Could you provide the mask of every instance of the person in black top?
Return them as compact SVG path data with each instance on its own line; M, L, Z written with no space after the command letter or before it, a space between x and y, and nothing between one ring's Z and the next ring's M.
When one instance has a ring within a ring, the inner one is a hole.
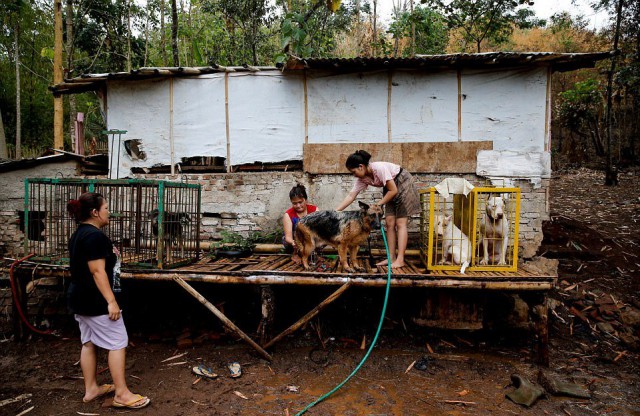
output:
M67 294L68 305L80 327L82 347L80 362L84 378L85 390L83 402L87 403L114 391L113 407L137 409L147 406L151 402L149 398L131 392L127 386L125 376L125 360L128 337L116 296L120 291L120 257L118 251L101 229L109 223L109 212L107 202L101 194L88 192L83 194L76 200L69 201L67 208L72 217L77 221L78 227L69 240L71 282ZM108 362L113 384L97 385L97 361L96 346L108 350Z

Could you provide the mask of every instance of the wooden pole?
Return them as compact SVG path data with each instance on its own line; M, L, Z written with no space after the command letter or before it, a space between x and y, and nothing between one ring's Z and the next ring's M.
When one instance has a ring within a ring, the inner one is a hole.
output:
M63 40L62 19L62 4L61 0L54 0L54 78L53 80L55 85L59 84L63 81L62 66L62 44ZM63 149L63 100L61 95L54 96L54 148L59 149Z
M218 309L208 301L191 286L187 283L178 275L174 275L172 279L181 286L221 320L225 326L234 332L250 345L268 361L272 361L272 357L231 321Z
M170 157L171 165L170 172L172 176L175 175L175 162L174 139L174 78L170 78L170 95L169 99L170 103L170 109L169 119L170 127L169 131L170 151Z
M226 162L227 172L231 172L230 142L230 137L229 114L229 72L225 72L225 123L226 145Z
M270 347L283 338L288 335L292 333L298 329L318 314L322 310L331 303L339 297L352 285L351 281L348 281L346 284L342 285L339 289L334 292L311 311L291 326L268 342L264 347L266 349Z
M535 331L537 339L537 343L536 353L537 351L536 362L540 365L549 367L549 344L548 321L548 312L547 297L544 296L542 304L534 306L533 310Z
M247 274L243 272L235 272L239 274L218 274L214 271L207 273L176 273L181 279L204 283L232 284L309 285L307 286L342 285L350 281L353 286L364 287L385 287L388 280L381 275L365 274L357 276L347 276L337 273L330 277L331 273L326 273L324 277L312 272L300 272L296 275L279 273L275 270L270 272ZM436 277L429 275L415 275L403 277L393 277L391 287L414 287L479 290L520 291L537 291L542 292L547 291L555 287L555 280L551 278L527 278L523 276L515 276L510 280L506 281L493 279L485 277L473 276L467 271L467 278L463 280L459 278L447 278L443 276ZM161 281L173 280L172 275L168 273L154 272L122 272L121 279Z

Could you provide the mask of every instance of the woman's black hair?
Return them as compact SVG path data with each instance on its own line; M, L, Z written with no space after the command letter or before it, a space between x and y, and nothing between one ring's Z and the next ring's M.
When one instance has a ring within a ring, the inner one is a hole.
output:
M290 199L297 197L305 199L305 200L308 199L305 187L304 186L300 184L296 184L290 191L289 195Z
M347 159L345 164L347 169L354 169L361 165L368 166L371 155L367 152L363 150L359 150L354 153L350 155Z
M85 192L78 199L69 201L67 205L67 209L71 216L78 222L84 221L90 217L92 209L100 210L105 200L101 194L92 192Z

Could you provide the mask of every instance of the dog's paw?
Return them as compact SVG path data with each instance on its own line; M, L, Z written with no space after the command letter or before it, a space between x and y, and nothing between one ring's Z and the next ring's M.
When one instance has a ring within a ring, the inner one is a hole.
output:
M483 259L481 260L480 260L479 264L482 265L487 265L488 263L488 259Z
M353 268L352 267L348 267L344 268L344 270L346 273L354 273L357 271Z
M366 271L366 268L358 265L359 266L354 266L355 270L359 272L363 272Z
M499 266L503 266L507 265L506 261L502 260L498 262L498 264Z

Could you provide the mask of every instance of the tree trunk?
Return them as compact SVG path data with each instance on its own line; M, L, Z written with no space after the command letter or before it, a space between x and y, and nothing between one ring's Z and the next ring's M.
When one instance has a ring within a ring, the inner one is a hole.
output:
M606 166L605 185L608 186L617 185L617 171L613 168L611 155L612 123L611 111L612 103L612 89L613 79L616 68L617 54L612 57L610 70L608 74L607 91L606 129L606 151L607 161ZM614 36L613 50L617 52L620 32L622 9L623 0L618 0L616 11L616 24Z
M374 58L377 54L377 41L378 43L377 34L377 0L373 0L373 46L374 44L373 54Z
M149 30L148 26L149 24L150 4L151 3L147 2L146 12L145 23L145 42L144 57L143 66L146 67L147 65L149 38Z
M178 34L178 17L176 0L171 0L172 18L172 26L171 30L172 46L173 62L173 66L176 67L180 66L179 63L179 55L177 38Z
M2 117L2 113L0 109L0 158L4 159L8 159L8 155L6 143L6 138Z
M22 155L21 154L21 99L20 76L20 59L19 38L20 26L19 19L16 19L15 32L14 31L15 39L15 66L16 88L16 117L15 150L15 159L20 160Z
M66 21L67 41L66 45L67 53L67 68L65 77L69 78L73 68L73 54L74 49L73 44L74 40L73 33L73 0L66 0ZM69 94L68 98L69 102L69 128L70 138L73 152L77 151L75 139L76 103L76 98L75 94Z
M410 0L410 12L412 17L411 22L411 33L412 31L411 40L411 58L415 57L415 47L416 39L415 26L414 11L414 7L413 0Z
M131 0L129 0L127 4L127 72L131 72Z
M164 22L165 24L165 0L160 0L160 11L161 17L160 21L161 35L161 40L162 60L163 66L167 66L166 40L165 27Z

